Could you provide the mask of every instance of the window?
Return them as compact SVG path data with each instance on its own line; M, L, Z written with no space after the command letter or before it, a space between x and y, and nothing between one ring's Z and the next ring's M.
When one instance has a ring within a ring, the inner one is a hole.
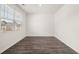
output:
M15 11L15 30L21 30L21 26L22 18L21 19L22 15L17 11Z
M21 30L21 22L22 18L20 17L22 17L21 13L20 13L16 10L12 8L8 5L4 4L1 4L0 7L0 31L17 31Z

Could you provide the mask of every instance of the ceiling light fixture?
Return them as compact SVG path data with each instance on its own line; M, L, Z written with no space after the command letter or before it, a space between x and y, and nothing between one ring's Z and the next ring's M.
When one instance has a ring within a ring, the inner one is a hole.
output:
M40 8L42 5L43 4L39 4Z

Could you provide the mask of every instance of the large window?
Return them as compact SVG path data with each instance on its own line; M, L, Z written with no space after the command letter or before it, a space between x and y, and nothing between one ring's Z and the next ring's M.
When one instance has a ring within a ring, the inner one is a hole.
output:
M1 4L0 7L0 31L16 31L21 30L21 26L22 16L20 12L19 12L15 9L10 6L5 4Z

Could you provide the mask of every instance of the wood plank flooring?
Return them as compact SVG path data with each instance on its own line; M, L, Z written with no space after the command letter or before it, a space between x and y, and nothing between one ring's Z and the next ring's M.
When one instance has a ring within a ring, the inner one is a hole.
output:
M27 37L25 38L19 42L17 43L13 46L8 49L1 54L77 54L77 52L76 52L72 49L57 39L58 38L52 37Z

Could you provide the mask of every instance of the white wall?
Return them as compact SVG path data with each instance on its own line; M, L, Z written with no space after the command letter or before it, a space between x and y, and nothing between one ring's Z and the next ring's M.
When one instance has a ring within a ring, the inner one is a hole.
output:
M13 32L0 32L0 53L2 52L17 42L26 36L26 34L29 36L55 36L65 43L66 44L71 47L78 52L79 52L79 5L64 5L55 15L51 14L30 14L28 15L28 19L26 20L27 17L23 14L25 13L20 9L16 9L19 11L25 16L23 21L22 26L22 30L19 32L15 31L17 32L11 31Z
M65 5L56 13L55 18L55 36L65 43L66 44L78 52L79 52L79 5Z
M26 36L26 26L25 22L26 18L24 12L20 9L14 5L9 5L14 8L23 14L24 16L24 18L22 22L22 30L18 32L18 31L5 32L0 32L0 53L1 53L6 50L6 49L10 47L20 40ZM14 6L15 6L16 7L14 7Z
M40 14L30 14L28 15L27 28L27 32L28 36L53 36L54 34L54 22L53 24L54 20L53 14L42 14L38 13Z

